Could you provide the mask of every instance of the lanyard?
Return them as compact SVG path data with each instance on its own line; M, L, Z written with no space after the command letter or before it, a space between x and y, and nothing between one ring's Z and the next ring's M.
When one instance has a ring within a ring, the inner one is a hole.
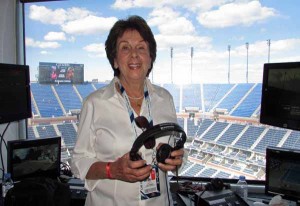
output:
M120 81L119 80L119 85L121 94L125 100L127 109L129 115L130 121L131 123L137 139L138 136L137 131L137 126L134 120L134 113L130 103L129 98L126 92L124 87L122 85ZM147 85L145 80L144 87L144 98L147 106L148 112L148 118L149 126L151 127L153 126L153 122L150 107L151 109L150 98Z

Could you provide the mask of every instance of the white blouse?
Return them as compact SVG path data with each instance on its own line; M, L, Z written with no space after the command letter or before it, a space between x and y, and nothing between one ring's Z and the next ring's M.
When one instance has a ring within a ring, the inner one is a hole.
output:
M129 152L136 138L136 134L131 123L124 98L116 91L115 83L119 80L115 77L110 84L92 93L85 100L81 112L76 145L75 144L72 160L72 171L75 176L85 181L85 188L89 191L86 200L85 206L111 206L115 205L124 206L133 206L137 205L146 206L154 206L173 205L172 199L169 190L169 184L165 172L159 171L160 186L161 194L160 196L145 200L140 200L140 182L130 183L118 180L103 179L95 180L87 180L85 177L90 167L93 163L98 161L105 162L114 161L128 152ZM173 122L177 123L176 113L172 97L168 91L161 87L152 84L147 79L147 83L151 104L151 113L154 125L165 122ZM149 165L152 160L152 150L146 150L143 145L140 151ZM148 117L149 113L145 100L143 102L140 115ZM170 136L162 137L156 139L156 147L160 142L167 143ZM142 133L141 129L137 128L138 135ZM185 151L185 162L187 155Z

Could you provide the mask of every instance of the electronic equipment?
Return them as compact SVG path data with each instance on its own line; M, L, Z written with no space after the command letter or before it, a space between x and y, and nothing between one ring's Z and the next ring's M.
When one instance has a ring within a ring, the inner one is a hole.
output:
M158 162L160 162L164 163L165 160L170 157L171 152L175 150L177 150L184 147L184 144L186 140L186 134L182 128L182 127L175 123L167 122L169 123L164 123L158 124L146 130L141 134L138 136L133 145L130 152L130 159L134 161L137 160L141 160L142 158L138 153L139 149L143 146L146 141L150 139L155 139L163 136L172 135L179 137L179 138L176 142L176 143L175 147L173 147L168 144L164 144L160 146L156 153L156 158Z
M29 66L25 65L9 64L0 63L0 124L19 120L32 117L31 102L30 87Z
M246 202L234 192L228 189L224 189L222 190L208 191L197 193L194 198L195 206L222 206L226 205L239 206L246 206L250 205Z
M72 199L78 199L85 200L88 192L84 187L84 181L80 179L76 178L72 178L68 180L68 185L70 186L71 194Z
M300 130L300 62L286 62L284 63L270 63L264 64L263 76L262 93L261 103L260 122L264 124L285 128Z
M188 195L194 194L201 191L201 192L208 191L219 191L224 189L228 189L231 187L228 185L223 183L222 179L218 178L212 178L211 181L205 184L203 183L196 183L191 181L187 181L179 184L179 187L178 187L176 192L183 195L190 194Z
M205 186L205 190L208 191L218 191L223 190L225 186L223 182L220 178L215 178L211 179L211 182L207 183Z
M189 182L185 182L180 185L179 190L177 190L177 194L185 205L206 206L218 206L231 205L233 206L237 205L242 206L246 206L249 204L229 188L231 186L223 183L222 179L218 178L212 178L211 181L205 184L201 183Z
M55 137L51 138L47 138L24 140L13 140L7 142L8 151L7 158L7 168L9 173L11 173L12 179L15 181L23 180L23 179L31 177L45 177L57 179L60 175L61 148L61 137Z
M38 82L41 84L64 84L64 83L68 84L72 83L73 84L82 84L84 81L84 64L61 63L49 62L39 62L39 69Z
M265 193L269 195L274 195L281 194L285 200L286 199L300 202L300 198L300 150L291 149L275 147L267 147L266 152L266 174L265 183L266 181L265 189Z

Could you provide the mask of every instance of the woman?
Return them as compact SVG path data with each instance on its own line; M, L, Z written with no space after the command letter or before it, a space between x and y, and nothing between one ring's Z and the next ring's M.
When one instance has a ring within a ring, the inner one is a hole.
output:
M135 139L144 131L135 119L142 116L146 117L150 126L165 122L177 122L176 114L172 97L168 91L152 84L147 78L152 69L156 56L156 43L152 32L145 20L138 16L132 16L125 20L120 20L115 23L111 30L105 43L107 56L114 71L114 78L109 85L96 91L87 97L82 108L77 141L74 150L72 161L72 170L75 176L85 180L85 186L89 192L86 199L85 206L118 205L143 205L148 206L153 205L173 205L166 176L168 171L175 171L176 167L182 166L184 153L183 149L173 151L170 158L163 163L153 164L153 151L163 143L174 143L173 137L162 137L155 140L155 149L147 149L143 146L140 150L143 160L131 161L129 157L129 152Z

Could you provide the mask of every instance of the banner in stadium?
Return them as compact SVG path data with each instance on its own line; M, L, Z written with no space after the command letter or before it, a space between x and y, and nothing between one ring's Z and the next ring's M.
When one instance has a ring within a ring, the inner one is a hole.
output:
M43 83L47 84L56 83L65 83L80 84L84 82L84 64L78 64L60 63L40 62L39 63L39 74L38 79L39 83L43 84Z

